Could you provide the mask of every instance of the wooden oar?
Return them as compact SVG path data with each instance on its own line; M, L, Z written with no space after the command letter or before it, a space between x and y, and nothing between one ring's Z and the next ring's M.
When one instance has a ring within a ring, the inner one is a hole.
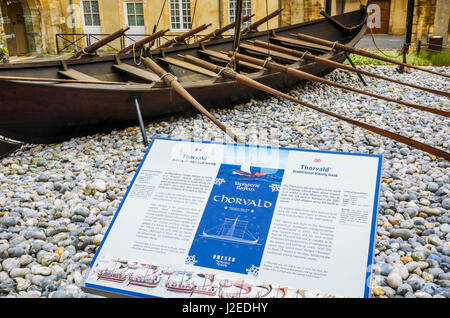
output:
M208 40L212 38L215 38L219 36L225 32L235 27L236 23L237 22L233 22L227 25L222 28L218 29L195 42L196 43L200 43ZM242 21L245 22L251 19L254 15L254 14L250 15L249 15L242 18Z
M450 79L450 75L445 74L437 72L413 65L397 61L386 57L380 56L370 52L357 48L341 44L337 42L333 42L304 34L299 33L297 34L290 34L302 40L322 45L335 49L367 57L380 60L382 61L407 67L436 75L442 76Z
M242 31L242 34L245 34L253 30L254 30L258 29L256 28L263 24L275 17L279 15L283 10L284 9L278 9L273 12L253 23L246 28Z
M98 49L116 39L123 35L124 33L130 29L129 25L125 28L123 28L104 38L96 42L80 51L73 55L70 59L76 59L82 56L83 55L95 52Z
M191 96L177 80L175 76L161 68L158 64L148 57L143 59L145 65L158 75L160 76L161 80L171 87L179 94L184 98L199 111L209 119L215 124L223 131L227 134L235 141L239 143L246 143L239 138L236 134L229 129L219 121L199 103L196 99Z
M181 43L188 38L206 29L213 24L204 24L202 25L178 36L173 39L168 41L156 48L158 49L165 48L169 47L174 44Z
M136 42L133 44L119 51L118 54L126 53L134 48L139 48L146 44L159 38L169 31L171 30L169 29L165 29L167 30L161 30Z
M450 117L450 112L445 111L438 109L427 107L412 103L398 100L388 97L376 94L363 90L343 85L343 84L333 82L317 76L286 66L267 60L263 60L241 54L235 53L229 53L228 56L235 56L236 59L264 67L279 72L285 73L291 76L296 77L303 79L321 83L332 86L362 94L391 102L394 102L400 104L423 111L432 113L447 117Z
M450 98L450 93L416 85L411 83L402 82L397 80L376 74L346 65L324 58L319 57L309 53L305 51L301 51L285 47L258 40L253 41L247 41L256 46L270 50L275 51L297 57L306 60L335 68L337 68L356 73L376 78L387 81L425 91L446 97Z
M361 122L355 120L329 111L305 102L260 83L248 77L233 71L232 69L216 65L189 55L183 56L183 58L187 61L215 72L223 77L228 78L237 82L248 86L294 102L328 115L365 129L405 144L431 154L450 160L450 154L442 150L392 132Z

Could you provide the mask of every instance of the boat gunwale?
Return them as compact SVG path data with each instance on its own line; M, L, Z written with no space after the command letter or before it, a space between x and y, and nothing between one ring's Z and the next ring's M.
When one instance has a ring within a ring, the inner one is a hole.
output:
M62 62L65 62L67 66L73 65L97 63L102 62L114 62L117 54L117 56L122 59L130 59L134 57L134 53L127 53L121 54L109 53L111 54L78 59L58 59L46 61L5 64L0 64L0 71L4 69L38 68L56 66L61 65ZM154 55L160 56L161 55L190 49L201 48L203 44L206 47L227 43L232 41L232 38L223 38L201 43L196 43L185 46L178 46L167 48L150 50L150 58ZM326 17L319 19L281 27L269 30L275 32L282 32L310 25L317 24L329 21ZM268 31L251 32L242 36L241 40L245 40L257 37L268 35ZM360 31L349 42L345 43L350 45L354 38L358 36L361 33L362 29L366 30L367 26L364 22L367 18L367 11L362 19L358 24L363 24ZM341 17L361 11L361 9L338 15ZM322 56L325 57L328 53Z
M12 80L8 82L19 82L26 85L53 87L62 87L66 89L82 89L104 91L123 91L131 93L143 93L156 90L164 91L167 90L171 90L171 87L163 86L155 87L153 83L125 83L122 85L118 85L95 83L57 83L49 81L41 82L33 82L22 80ZM183 87L187 89L203 88L204 87L234 83L234 81L229 79L218 78L216 79L208 79L191 82L179 82ZM246 74L246 76L255 80L261 80L269 76L279 74L279 72L267 70L261 70L256 72ZM346 44L351 46L355 45L362 37L366 33L367 25L364 25L355 37ZM331 51L319 56L323 58L329 59L346 54L343 52ZM314 61L299 65L299 61L293 63L286 65L298 69L300 69L315 63ZM104 62L108 62L108 60L101 60ZM114 56L112 56L112 60L114 60ZM89 63L93 63L93 61L89 61ZM187 49L185 47L182 51ZM56 63L57 65L61 63Z

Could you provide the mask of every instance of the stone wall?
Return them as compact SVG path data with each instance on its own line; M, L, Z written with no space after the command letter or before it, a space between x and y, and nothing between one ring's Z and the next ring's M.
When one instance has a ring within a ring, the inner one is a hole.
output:
M73 33L70 13L69 0L20 0L26 20L26 37L30 53L48 53L55 54L57 50L56 39L56 33ZM417 39L427 40L429 35L445 33L448 28L448 0L416 0L413 33L413 42L417 43ZM268 0L270 13L278 8L280 2L283 9L281 17L281 25L283 26L322 18L320 11L325 9L325 0L273 0ZM228 0L198 0L198 4L195 18L194 27L204 23L210 23L214 24L204 33L210 32L219 27L220 22L224 27L228 22ZM123 0L99 0L102 25L102 33L111 33L124 26ZM391 0L391 15L389 33L403 35L406 29L406 10L407 0ZM162 4L162 0L143 0L146 25L145 30L147 34L151 33L154 26L159 16ZM253 13L257 14L252 21L263 17L266 12L265 4L267 0L251 0ZM72 0L75 7L75 33L84 33L81 16L80 0ZM170 18L167 3L158 28L170 28ZM345 11L351 11L359 8L359 0L346 0ZM6 45L5 33L0 22L0 44ZM270 21L270 28L278 27L279 19L275 18ZM337 7L334 3L332 14L336 14ZM445 9L436 10L438 4ZM259 30L265 30L266 25L262 25ZM440 28L435 28L435 23L438 23ZM196 0L192 0L190 4L194 5ZM438 19L436 13L441 13ZM222 12L221 18L218 13ZM218 5L222 6L220 11ZM442 10L447 10L444 14Z
M2 19L3 16L1 6L0 7L0 47L7 47L6 35L4 29Z

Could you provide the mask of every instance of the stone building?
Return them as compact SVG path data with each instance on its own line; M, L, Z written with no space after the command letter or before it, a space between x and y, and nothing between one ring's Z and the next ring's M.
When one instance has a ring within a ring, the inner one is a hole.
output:
M78 47L82 47L101 38L101 34L109 34L126 25L130 26L128 42L136 40L143 35L152 33L156 24L159 29L170 29L170 34L179 34L197 26L207 23L212 24L206 32L210 32L233 21L236 0L0 0L0 46L7 47L11 55L39 54L44 53L55 54L63 48L70 51L75 47L69 42L76 42ZM325 9L326 0L244 0L244 14L255 14L253 21L265 16L267 11L272 12L279 8L284 9L280 17L272 19L269 23L270 28L322 18L320 11ZM445 35L446 41L448 32L449 0L415 0L414 41L433 35ZM372 0L371 3L378 5L381 16L379 28L373 30L377 33L387 33L400 35L405 33L407 0ZM358 9L361 4L359 0L332 0L332 14L346 12ZM368 0L360 0L366 4ZM118 42L111 46L119 46ZM266 25L259 29L264 30Z

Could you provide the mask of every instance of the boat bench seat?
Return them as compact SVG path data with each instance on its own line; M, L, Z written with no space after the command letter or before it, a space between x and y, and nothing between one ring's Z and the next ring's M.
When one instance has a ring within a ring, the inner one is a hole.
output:
M286 37L282 36L274 36L276 37L271 37L270 39L276 42L284 42L290 44L299 46L307 48L319 50L326 51L328 52L332 50L331 48L321 45L320 45L305 41Z
M114 64L113 67L118 70L146 81L153 82L159 82L160 80L159 76L158 76L150 71L139 68L128 64L122 63L118 64Z
M168 57L164 57L166 58L160 58L160 60L166 63L180 67L209 77L218 77L218 75L214 72L205 69L196 65L180 60Z
M240 44L240 47L248 51L255 52L260 54L267 55L271 56L275 58L279 58L283 60L285 60L289 62L296 62L300 61L300 58L290 55L282 53L272 50L270 50L263 48L251 45L246 44L242 43L244 44Z
M65 69L67 70L63 70L59 71L59 75L60 74L67 77L72 79L84 81L88 81L99 82L100 80L96 78L81 72L77 71L73 69Z

